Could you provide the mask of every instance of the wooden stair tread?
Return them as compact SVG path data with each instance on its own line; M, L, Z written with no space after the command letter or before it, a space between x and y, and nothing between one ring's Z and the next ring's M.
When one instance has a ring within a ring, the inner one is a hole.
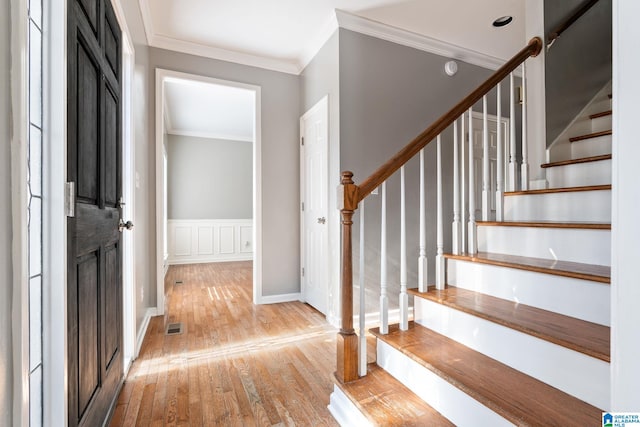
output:
M601 418L601 410L540 381L486 356L431 330L411 322L408 331L400 331L396 325L389 326L389 335L380 335L377 329L372 331L378 338L397 349L418 363L440 376L495 412L517 425L540 425L544 420L556 425L599 425Z
M336 380L335 382L370 422L377 426L453 426L453 424L405 386L383 369L375 364L369 364L367 375L349 383L343 384Z
M611 268L607 266L596 265L565 261L503 254L493 253L481 252L474 255L461 254L463 255L445 254L445 258L498 266L554 275L593 281L610 285Z
M598 113L592 114L588 117L591 119L594 119L602 117L604 117L612 115L612 110L606 110L608 111L603 111Z
M595 185L587 186L571 187L553 188L533 190L505 192L504 196L528 195L545 194L557 193L574 192L592 191L611 190L612 188L611 184L604 185Z
M605 326L522 304L456 287L447 287L443 290L437 290L431 286L427 292L419 292L411 289L412 294L490 321L556 344L607 362L610 362L610 328Z
M605 160L609 160L613 157L610 153L605 155L600 155L596 156L565 160L547 163L541 165L542 168L546 168L576 164L592 162L600 161Z
M592 229L611 230L611 224L605 223L579 222L564 222L542 221L531 222L523 221L476 221L477 226L499 226L522 227L547 228L576 229Z
M612 135L612 130L604 130L606 131L597 132L578 136L570 138L570 142L575 142L584 140L603 136Z

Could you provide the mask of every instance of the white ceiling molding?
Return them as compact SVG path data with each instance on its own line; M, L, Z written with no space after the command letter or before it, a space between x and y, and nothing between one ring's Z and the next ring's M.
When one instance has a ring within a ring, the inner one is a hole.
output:
M139 0L141 12L149 46L220 60L277 71L285 73L298 75L301 71L299 64L292 62L234 51L177 39L158 34L154 31L151 13L149 6L149 0Z
M336 9L335 12L339 27L409 47L446 57L462 61L488 69L495 70L502 66L506 61L502 59L465 48L426 36L378 22L370 19L358 16L342 10Z
M301 55L300 60L300 67L298 74L303 71L306 67L318 53L339 27L336 13L331 13L330 19L325 24L320 32L308 46L306 46Z
M182 130L172 129L167 130L167 134L171 135L192 137L201 138L222 140L240 142L253 142L253 138L247 138L239 137L236 135L225 135L217 133L202 132Z

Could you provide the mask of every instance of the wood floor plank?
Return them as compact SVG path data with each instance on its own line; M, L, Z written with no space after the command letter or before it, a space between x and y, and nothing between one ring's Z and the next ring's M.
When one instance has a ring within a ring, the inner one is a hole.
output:
M411 322L408 331L400 331L397 325L390 325L388 335L380 335L377 329L373 331L381 339L426 368L432 371L494 411L517 425L595 426L601 423L601 410L571 396L433 331Z
M408 290L415 296L427 299L519 331L605 361L610 362L610 328L605 326L552 312L456 287L447 287L443 290L438 290L434 287L430 287L427 292L420 292L414 289Z
M327 409L332 388L335 365L336 329L327 324L324 316L306 304L295 302L255 306L252 302L252 262L232 262L210 264L171 266L166 276L166 316L151 319L139 356L133 364L118 399L118 404L110 425L114 427L143 425L158 426L242 426L246 425L269 426L338 426ZM170 336L165 335L166 325L177 322L183 322L183 334Z

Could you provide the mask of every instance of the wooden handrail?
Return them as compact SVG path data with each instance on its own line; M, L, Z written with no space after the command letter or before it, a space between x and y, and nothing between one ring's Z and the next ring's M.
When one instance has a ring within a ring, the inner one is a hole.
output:
M555 28L547 37L547 49L549 49L553 44L560 36L561 34L571 26L585 14L592 7L600 0L588 0L581 6L570 16Z
M343 383L358 379L358 339L353 326L353 281L352 258L352 234L353 216L360 202L398 170L430 142L434 139L528 58L538 56L544 43L541 38L535 37L526 46L469 95L441 117L360 184L356 185L352 179L354 173L347 171L342 173L341 184L338 188L338 201L342 219L342 265L341 288L341 326L337 339L337 360L336 379Z
M537 56L541 51L543 43L539 37L535 37L519 52L499 69L475 90L435 122L361 183L359 187L357 201L360 202L398 170L430 142L434 139L455 121L459 117L528 58Z

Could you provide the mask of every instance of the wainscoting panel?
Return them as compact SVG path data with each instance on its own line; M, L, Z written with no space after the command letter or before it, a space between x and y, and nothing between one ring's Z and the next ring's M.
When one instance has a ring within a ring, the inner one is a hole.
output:
M203 263L212 262L247 260L253 259L253 221L244 219L238 220L168 220L168 261L170 265L177 264Z

